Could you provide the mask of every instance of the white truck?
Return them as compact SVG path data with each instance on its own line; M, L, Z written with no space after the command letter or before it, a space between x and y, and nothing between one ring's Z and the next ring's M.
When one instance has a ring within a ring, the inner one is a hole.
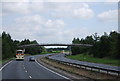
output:
M16 60L24 60L24 50L16 50Z

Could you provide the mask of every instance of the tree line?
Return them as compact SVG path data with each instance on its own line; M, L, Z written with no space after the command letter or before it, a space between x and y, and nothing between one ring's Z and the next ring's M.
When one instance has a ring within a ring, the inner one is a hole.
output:
M1 37L0 35L0 38L2 38L2 59L5 59L10 58L15 56L16 50L21 49L23 49L18 47L20 45L33 44L38 44L38 42L36 40L32 41L28 40L30 39L25 39L21 41L17 40L13 40L10 35L11 34L9 34L5 32L3 32ZM25 54L33 54L31 55L39 54L43 51L44 51L45 48L43 47L32 47L28 48L25 48Z
M104 35L100 36L96 33L92 35L88 36L85 39L81 38L83 39L78 38L74 38L72 42L74 44L90 44L94 46L90 47L71 47L72 55L80 54L85 53L83 54L88 54L94 57L97 57L102 58L107 57L119 59L120 57L120 33L119 33L115 31L114 32L110 32L110 34L104 33ZM13 40L10 35L11 34L9 34L5 32L3 32L1 36L0 37L1 41L2 39L2 59L6 59L9 58L14 57L17 49L22 49L17 47L20 45L33 44L37 44L39 43L35 40L31 41L29 39L25 39L21 41L17 40ZM45 48L43 47L29 47L31 48L26 48L25 51L26 54L39 54L44 51L45 51ZM60 49L63 50L67 50L65 49ZM55 48L54 50L56 50Z
M120 33L119 33L115 31L111 32L110 32L109 36L105 31L104 34L105 35L100 36L96 33L92 35L88 36L84 39L74 38L72 42L74 44L90 44L94 46L90 47L71 47L72 55L81 54L87 54L91 56L101 58L106 58L104 57L119 59L120 57Z

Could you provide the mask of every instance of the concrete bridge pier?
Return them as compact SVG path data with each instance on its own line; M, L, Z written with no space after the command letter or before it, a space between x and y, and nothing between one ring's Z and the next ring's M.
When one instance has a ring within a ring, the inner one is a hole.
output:
M67 47L69 48L69 55L71 55L71 46Z

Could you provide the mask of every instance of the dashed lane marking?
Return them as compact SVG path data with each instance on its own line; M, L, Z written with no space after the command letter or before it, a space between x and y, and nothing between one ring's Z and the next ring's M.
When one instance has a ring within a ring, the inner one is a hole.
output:
M29 78L32 78L30 75Z

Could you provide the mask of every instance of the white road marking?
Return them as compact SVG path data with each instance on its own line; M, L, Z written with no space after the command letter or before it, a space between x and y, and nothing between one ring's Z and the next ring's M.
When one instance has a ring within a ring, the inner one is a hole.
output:
M13 61L11 61L7 63L2 67L1 66L0 71L2 71L2 69L6 67L8 64L12 62Z
M32 78L30 75L29 78Z
M29 78L33 78L32 77L28 74ZM24 71L27 73L28 73L27 70ZM24 64L23 67L25 70Z
M62 77L66 79L68 79L72 81L71 79L60 74L49 69L37 62L35 58L35 62L42 67L51 72Z

